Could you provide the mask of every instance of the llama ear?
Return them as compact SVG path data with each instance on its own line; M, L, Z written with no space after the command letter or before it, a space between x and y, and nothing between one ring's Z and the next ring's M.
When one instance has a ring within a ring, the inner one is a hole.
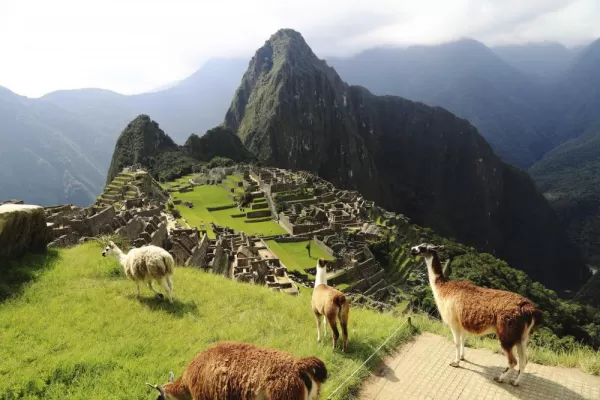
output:
M171 372L169 374L169 381L170 383L174 382L175 379L174 374L175 373Z
M109 241L109 245L112 249L113 247L114 249L115 245L113 241Z

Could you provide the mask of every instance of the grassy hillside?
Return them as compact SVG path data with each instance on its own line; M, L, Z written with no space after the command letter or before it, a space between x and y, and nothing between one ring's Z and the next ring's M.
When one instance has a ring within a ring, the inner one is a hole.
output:
M402 323L402 319L365 310L353 309L350 316L349 353L332 352L329 341L317 345L314 320L310 308L310 297L304 292L298 297L275 293L264 288L238 283L193 269L177 268L174 278L176 302L171 305L154 297L145 287L139 300L135 298L135 285L123 277L120 267L114 259L101 257L101 245L93 242L52 253L44 261L39 256L24 259L21 268L38 269L37 279L25 286L21 293L0 304L0 399L147 399L154 395L144 382L165 383L170 370L179 375L188 361L199 351L220 340L239 340L287 350L298 356L316 355L324 360L330 372L330 378L324 387L324 397L334 390L353 371ZM348 390L358 384L367 374L363 369L338 393L340 398L348 398ZM410 335L406 327L385 345L388 351L398 345Z

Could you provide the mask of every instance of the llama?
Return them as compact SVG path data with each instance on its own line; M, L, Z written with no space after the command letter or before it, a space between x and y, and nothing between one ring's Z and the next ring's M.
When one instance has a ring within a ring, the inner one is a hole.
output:
M251 400L315 400L319 398L322 384L327 378L327 370L323 361L315 357L299 358L280 350L260 347L249 343L229 342L222 342L197 354L184 371L181 377L175 380L173 373L169 373L169 382L162 386L147 384L160 392L158 400L203 400L226 399Z
M466 281L448 281L443 274L437 250L444 247L425 243L410 248L412 256L423 255L427 265L429 280L438 310L444 323L448 325L452 332L456 349L455 359L449 366L458 367L460 360L464 360L464 344L468 333L478 336L495 333L508 360L508 366L499 377L493 378L498 382L502 383L517 363L512 349L516 346L519 360L519 369L516 379L511 382L514 386L518 386L527 363L526 345L531 333L542 321L542 313L530 300L520 295L507 291L483 288Z
M337 326L337 318L339 318L343 337L343 343L342 352L346 351L348 336L347 328L350 306L350 302L341 291L327 285L326 268L327 261L322 258L318 258L316 266L316 274L313 294L312 297L312 309L316 319L317 331L318 334L317 341L321 342L321 322L323 319L324 331L323 337L326 335L327 320L331 327L333 339L333 345L334 351L339 337L339 332Z
M119 261L122 266L127 277L135 282L137 286L137 296L140 297L140 281L145 281L150 289L163 299L163 294L156 290L153 285L153 281L157 282L164 288L168 295L170 303L174 302L173 301L172 293L173 289L172 275L174 271L174 259L167 251L160 247L152 245L144 246L132 249L126 254L116 245L111 240L102 253L104 257L112 253Z

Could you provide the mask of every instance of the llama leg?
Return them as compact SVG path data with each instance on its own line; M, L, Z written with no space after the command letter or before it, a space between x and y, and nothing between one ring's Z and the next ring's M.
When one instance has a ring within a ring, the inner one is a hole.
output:
M327 319L330 325L332 331L333 341L333 349L335 350L336 345L339 338L339 332L337 326L336 315L333 313L331 313L327 315Z
M162 298L163 297L162 293L161 293L154 288L153 283L152 281L148 281L147 284L148 288L158 295L158 296Z
M348 338L348 334L347 325L346 321L341 318L340 319L340 323L342 331L343 344L342 351L345 352L346 350Z
M317 338L317 342L320 342L321 340L321 317L319 314L315 313L316 324L317 328L317 334L318 334Z
M455 360L449 364L453 367L457 367L459 366L460 356L460 343L461 339L460 336L461 334L456 328L452 327L451 328L456 349L455 358Z
M167 293L169 300L170 303L173 303L173 299L172 295L171 290L167 282L166 278L163 277L160 281L161 286L164 288ZM162 293L161 296L162 298Z
M465 351L464 349L467 336L467 332L466 331L462 331L460 337L460 360L465 360L464 351Z
M139 298L140 296L140 281L136 281L137 294L135 295Z
M519 363L519 368L517 376L515 380L510 383L514 386L519 386L524 371L528 361L527 359L526 348L526 343L519 343L521 344L517 344L517 351Z
M503 371L499 377L495 377L494 380L502 384L512 369L516 366L517 362L513 352L514 344L510 343L502 342L501 344L503 349L507 356L508 363L508 367Z
M324 315L322 316L323 326L323 336L324 340L326 338L327 326L327 319L326 315Z

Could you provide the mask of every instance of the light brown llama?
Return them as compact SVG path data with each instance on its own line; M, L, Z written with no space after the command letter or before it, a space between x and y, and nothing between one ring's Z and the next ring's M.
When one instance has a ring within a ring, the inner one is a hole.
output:
M222 342L201 352L188 364L181 377L175 380L171 371L168 383L162 386L147 384L159 391L158 400L218 400L222 399L253 400L315 400L319 398L322 384L327 378L327 370L324 362L315 357L298 358L284 351L256 346L252 344L233 342Z
M323 319L324 331L324 337L326 334L326 329L327 323L325 319L328 321L332 331L333 343L334 350L340 335L337 326L337 319L339 319L342 331L343 341L342 351L346 352L348 337L348 327L347 329L349 315L350 305L349 301L342 292L327 285L326 270L327 261L322 258L318 258L316 266L316 272L314 288L312 298L312 309L316 319L317 329L318 334L317 341L320 342L321 338L321 322Z
M514 386L518 386L527 363L526 345L531 333L542 321L542 313L530 300L520 295L507 291L483 288L466 281L449 281L444 277L437 251L443 247L425 243L411 248L411 254L423 256L427 264L429 280L438 310L443 321L450 326L453 335L456 351L455 359L450 365L458 368L460 360L464 360L464 344L468 333L478 336L492 333L496 334L503 350L507 356L509 366L494 380L502 383L517 363L512 349L516 346L519 360L519 370L516 378L511 382Z

